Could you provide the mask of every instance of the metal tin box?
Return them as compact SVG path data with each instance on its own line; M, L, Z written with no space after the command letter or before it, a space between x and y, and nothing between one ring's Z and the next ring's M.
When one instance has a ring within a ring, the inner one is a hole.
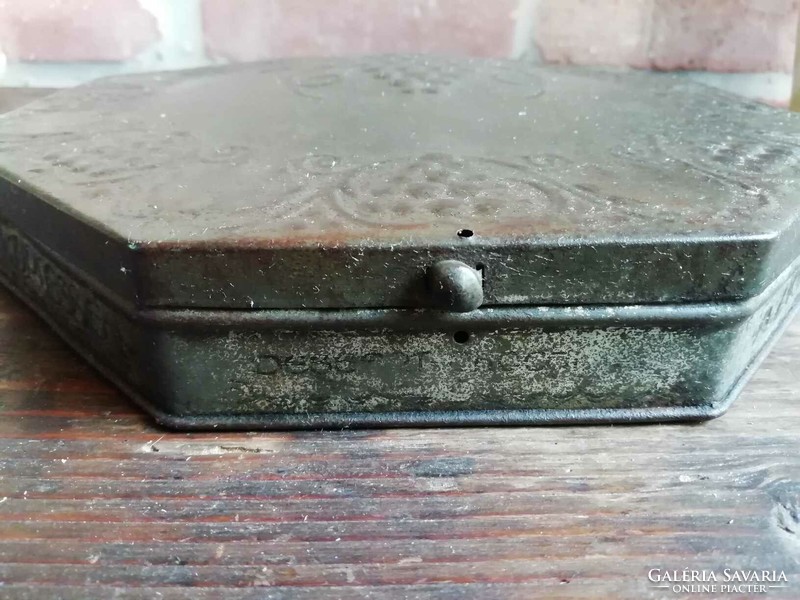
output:
M0 117L0 271L2 279L82 354L164 424L182 428L228 428L657 421L709 418L725 410L791 314L800 293L800 118L667 76L537 68L514 62L412 57L370 57L346 60L294 60L107 79L45 98Z

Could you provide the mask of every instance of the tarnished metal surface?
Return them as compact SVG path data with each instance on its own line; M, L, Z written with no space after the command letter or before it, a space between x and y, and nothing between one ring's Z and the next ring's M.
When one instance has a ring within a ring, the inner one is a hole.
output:
M423 276L432 263L449 259L486 266L486 305L669 302L742 299L759 293L792 259L797 241L800 118L665 76L540 69L513 62L413 57L374 57L345 60L293 60L186 72L116 78L56 94L0 119L0 198L5 216L123 297L136 294L140 305L255 308L429 307ZM76 219L87 226L76 236Z
M467 312L384 310L179 310L133 311L113 297L99 294L82 277L8 225L0 227L0 280L17 292L73 346L165 425L183 428L253 428L486 424L525 424L695 420L717 416L727 408L797 306L800 289L800 260L788 269L759 296L744 302L654 306L506 307Z
M48 97L0 119L0 278L45 318L68 342L165 424L187 428L618 422L709 418L725 410L796 307L800 290L800 119L668 77L544 69L508 62L384 57L335 61L299 60L108 80Z

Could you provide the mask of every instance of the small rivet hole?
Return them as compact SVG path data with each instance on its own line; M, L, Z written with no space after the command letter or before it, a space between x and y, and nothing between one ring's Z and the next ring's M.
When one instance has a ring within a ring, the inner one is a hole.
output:
M462 229L457 232L458 236L462 238L468 238L473 236L474 232L470 229Z
M467 343L470 339L470 333L466 331L458 331L453 334L453 339L456 343L463 344Z

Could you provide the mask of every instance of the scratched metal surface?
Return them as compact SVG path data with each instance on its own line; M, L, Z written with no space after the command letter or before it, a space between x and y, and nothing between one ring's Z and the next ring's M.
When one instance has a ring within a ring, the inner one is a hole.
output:
M739 299L757 294L796 254L800 117L736 99L671 77L537 68L514 62L418 57L369 57L337 60L306 59L112 79L53 95L0 119L0 174L5 174L3 214L123 298L148 305L251 308L419 306L421 271L440 258L453 258L487 266L487 304L617 303ZM456 234L465 228L475 233L467 239Z

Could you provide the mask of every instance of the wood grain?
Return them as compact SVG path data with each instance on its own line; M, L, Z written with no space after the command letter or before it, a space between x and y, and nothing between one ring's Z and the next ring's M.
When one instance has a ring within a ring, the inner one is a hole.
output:
M794 323L727 415L705 424L596 427L394 430L234 434L179 434L162 431L73 354L8 292L0 294L0 598L338 599L365 598L525 599L530 598L696 598L654 588L647 578L648 569L784 569L790 584L765 597L800 598L800 368L800 320Z

